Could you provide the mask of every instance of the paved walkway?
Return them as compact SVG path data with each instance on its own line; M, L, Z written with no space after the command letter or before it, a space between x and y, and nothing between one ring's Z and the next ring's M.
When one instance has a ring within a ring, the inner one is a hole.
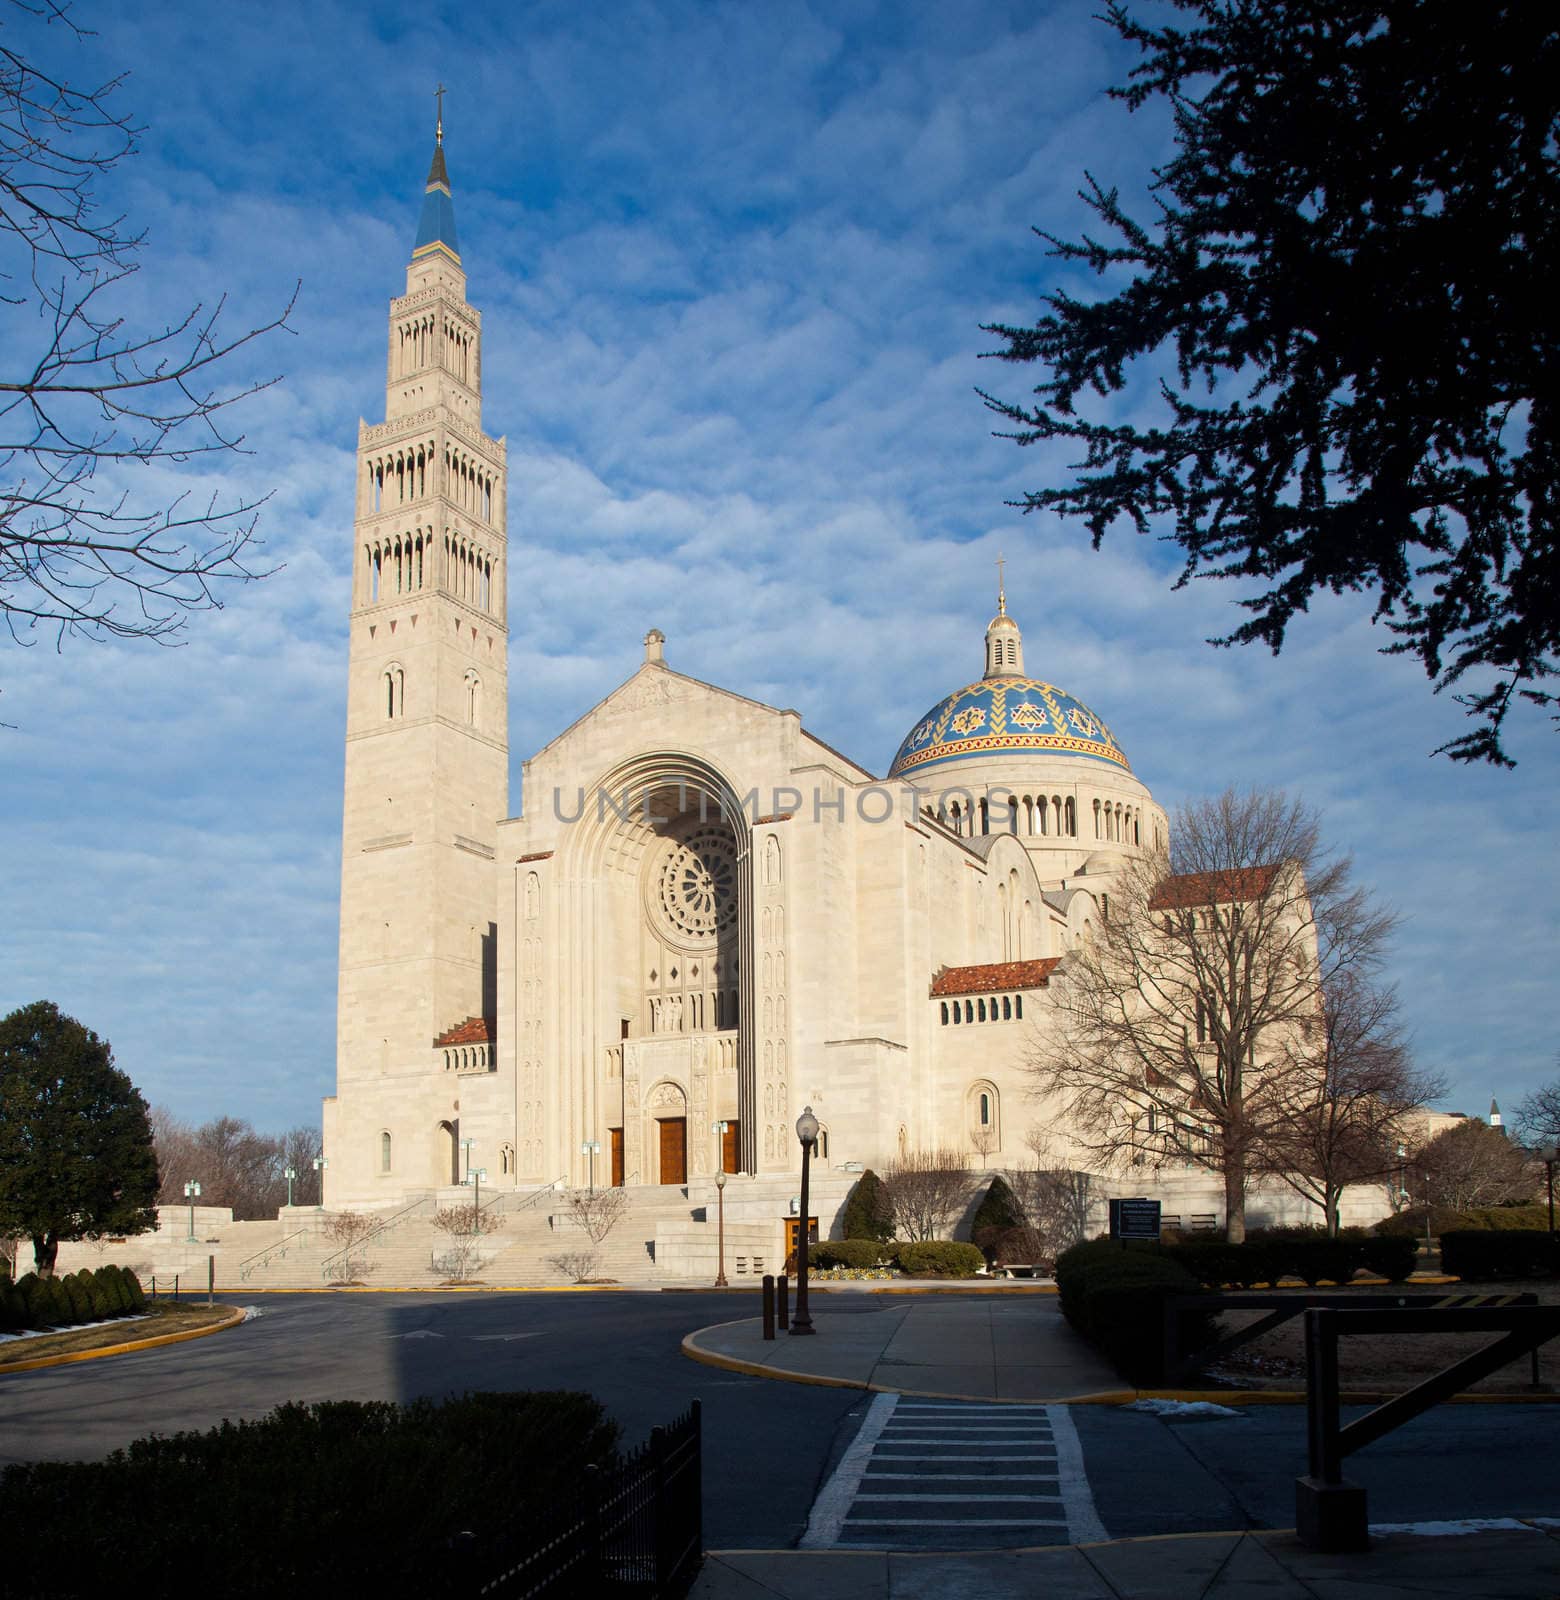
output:
M1560 1589L1560 1528L1515 1524L1452 1536L1382 1533L1365 1554L1324 1555L1302 1549L1290 1531L1184 1535L1028 1550L937 1555L854 1552L738 1551L710 1552L689 1600L1017 1600L1268 1600L1402 1600L1408 1596L1465 1596L1485 1600L1550 1600Z
M815 1338L778 1331L773 1341L762 1340L760 1319L746 1319L705 1328L685 1338L683 1349L696 1360L781 1379L943 1397L1017 1401L1056 1400L1122 1390L1118 1374L1064 1322L1055 1295L988 1295L978 1301L949 1301L936 1297L891 1300L872 1312L832 1312L822 1296L811 1301Z
M1017 1600L1043 1594L1047 1600L1403 1600L1409 1596L1466 1596L1486 1600L1554 1600L1560 1593L1560 1521L1505 1521L1372 1529L1372 1549L1361 1554L1327 1555L1303 1549L1290 1529L1194 1534L1057 1545L1030 1549L921 1553L861 1550L711 1550L689 1600ZM990 1296L980 1301L894 1300L873 1311L832 1312L823 1296L812 1302L816 1337L778 1334L764 1342L758 1318L720 1324L687 1336L683 1350L698 1361L783 1380L836 1385L920 1397L1059 1402L1123 1392L1121 1378L1065 1324L1054 1296ZM1108 1528L1110 1507L1098 1508Z

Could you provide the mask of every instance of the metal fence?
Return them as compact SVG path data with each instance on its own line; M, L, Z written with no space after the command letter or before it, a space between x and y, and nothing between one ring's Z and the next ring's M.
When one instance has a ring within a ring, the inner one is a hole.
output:
M624 1596L637 1600L659 1600L684 1594L702 1560L702 1471L700 1402L694 1399L688 1412L671 1424L653 1429L647 1442L612 1468L588 1468L579 1493L498 1538L473 1541L460 1552L464 1580L452 1587L505 1600L562 1600L566 1597Z

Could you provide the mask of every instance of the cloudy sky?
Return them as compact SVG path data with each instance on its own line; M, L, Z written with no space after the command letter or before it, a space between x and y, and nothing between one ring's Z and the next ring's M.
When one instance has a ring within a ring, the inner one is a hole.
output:
M80 47L8 9L0 41L63 66L74 82L128 73L119 95L147 127L141 153L104 190L149 240L124 310L146 323L224 294L235 329L267 321L302 282L292 330L241 356L234 373L285 377L244 409L247 455L191 467L176 486L196 496L271 494L261 525L275 573L194 622L183 649L111 644L0 646L0 809L8 837L0 960L0 1011L46 996L97 1029L150 1099L192 1119L234 1113L269 1129L313 1121L331 1089L347 608L356 422L383 418L386 300L401 291L431 145L434 84L448 84L447 147L470 297L485 313L485 425L510 443L511 732L518 806L520 761L636 669L647 627L664 629L672 666L803 713L813 731L879 773L925 709L979 672L1000 549L1031 672L1061 685L1106 717L1156 798L1167 805L1226 786L1287 786L1323 810L1330 839L1404 919L1392 961L1421 1058L1449 1076L1448 1107L1480 1113L1556 1075L1559 738L1534 714L1509 740L1517 771L1464 770L1429 754L1466 724L1352 602L1318 604L1279 658L1206 646L1237 619L1227 584L1171 592L1175 563L1160 544L1122 533L1096 555L1082 532L1004 504L1063 472L1067 459L995 439L975 386L1021 395L1034 377L981 360L983 321L1029 321L1060 273L1029 229L1077 232L1083 170L1136 195L1166 147L1167 121L1104 100L1129 63L1088 0L580 4L82 3L76 15L98 33ZM0 332L10 371L37 348L35 312L4 308Z

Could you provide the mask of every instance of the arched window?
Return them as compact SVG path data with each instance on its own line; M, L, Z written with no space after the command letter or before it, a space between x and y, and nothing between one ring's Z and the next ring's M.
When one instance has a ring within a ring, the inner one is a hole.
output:
M978 1121L980 1126L984 1128L990 1126L992 1121L992 1104L991 1095L987 1092L983 1092L979 1095L978 1104Z
M949 1024L949 1008L947 1002L943 1001L940 1008L941 1012L941 1024L945 1026Z
M392 663L384 672L382 681L384 686L386 713L387 719L393 720L404 716L404 702L405 688L404 671L398 663Z
M382 1131L380 1137L380 1172L389 1173L392 1169L392 1141L391 1134L387 1131Z
M962 1021L962 1009L959 1002L955 1001L952 1010L952 1020L955 1025L959 1025ZM946 1021L947 1006L944 1004L944 1021Z
M990 1080L978 1080L969 1086L965 1099L965 1112L966 1124L972 1141L984 1157L1000 1149L1001 1139L998 1090Z
M1021 1020L1023 1015L1022 1006L1022 996L1014 996L1014 1008L1015 1018Z
M500 1156L501 1174L506 1175L513 1175L515 1171L515 1152L511 1145L506 1144L501 1147Z
M829 1157L829 1136L827 1128L820 1125L815 1144L815 1158L826 1162Z
M1065 803L1065 810L1066 832L1069 837L1077 837L1076 803L1074 797L1068 797Z
M466 719L468 726L479 727L481 704L480 706L481 684L480 679L476 672L468 669L464 676L466 695Z
M1011 997L1004 996L1002 1000L1002 1012L1003 1020L1011 1020L1012 1016L1012 1008Z
M1101 815L1101 807L1099 799L1095 799L1092 806L1094 819L1094 836L1097 840L1102 838Z
M969 1023L973 1023L975 1019L974 1014L974 1008L973 1003L967 999L964 1003L965 1022Z
M978 1001L977 1010L978 1020L984 1023L987 1019L986 1014L986 1003L983 998Z

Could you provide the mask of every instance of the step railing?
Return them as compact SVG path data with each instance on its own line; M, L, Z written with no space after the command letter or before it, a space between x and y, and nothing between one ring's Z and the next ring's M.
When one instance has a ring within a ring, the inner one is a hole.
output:
M362 1251L423 1208L434 1205L435 1195L424 1194L401 1208L369 1231L359 1240L346 1245L321 1261L321 1275L328 1281L332 1275L331 1270L333 1266L347 1258L353 1252Z
M502 1190L480 1208L485 1213L499 1214L504 1213L517 1215L536 1206L544 1196L550 1196L558 1192L561 1186L566 1183L566 1174L548 1183L538 1186L522 1199L516 1199L516 1191Z
M238 1263L240 1277L241 1281L247 1281L254 1270L268 1266L272 1258L284 1258L291 1243L310 1229L300 1227L271 1245Z

